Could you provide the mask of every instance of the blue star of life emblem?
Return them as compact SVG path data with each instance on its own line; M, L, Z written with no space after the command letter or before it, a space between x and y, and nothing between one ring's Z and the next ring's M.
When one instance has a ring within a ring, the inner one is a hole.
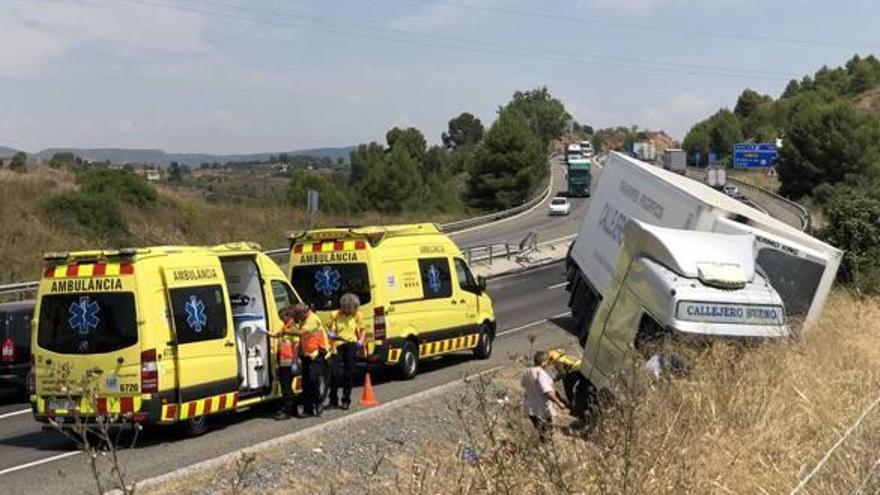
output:
M194 332L199 333L206 327L207 318L203 302L195 296L191 295L185 305L185 310L187 317L187 324Z
M98 315L100 311L100 307L96 301L92 301L89 296L83 296L77 301L72 302L69 307L69 316L68 323L72 330L76 330L80 336L87 336L93 329L97 328L99 321Z
M441 278L439 270L433 265L430 265L427 273L428 277L428 287L432 292L437 293L441 290Z
M326 266L315 273L315 290L324 295L329 296L338 291L341 285L340 280L341 276L338 270Z

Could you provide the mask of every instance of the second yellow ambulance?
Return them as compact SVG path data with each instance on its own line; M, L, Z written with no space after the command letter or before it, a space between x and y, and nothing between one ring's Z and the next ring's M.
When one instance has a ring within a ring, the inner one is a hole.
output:
M457 246L433 223L378 227L340 228L313 230L291 235L290 279L299 296L314 307L325 322L338 307L340 296L349 292L358 295L367 331L368 360L397 367L402 378L409 379L417 374L420 360L462 351L471 351L479 358L488 358L491 354L496 325L493 307L483 278L474 276Z

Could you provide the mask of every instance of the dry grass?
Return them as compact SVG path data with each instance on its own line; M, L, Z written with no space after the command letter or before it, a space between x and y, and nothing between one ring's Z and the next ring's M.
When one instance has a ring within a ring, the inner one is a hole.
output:
M160 203L156 209L148 211L125 207L123 213L132 235L132 245L137 246L168 244L207 244L243 240L257 242L267 249L286 246L286 232L304 228L308 222L302 210L286 207L269 207L208 203L198 194L171 188L159 187ZM0 170L0 272L0 284L36 280L43 265L42 254L49 251L66 251L120 246L101 246L93 239L86 236L74 234L48 220L42 211L42 203L51 196L76 188L73 175L69 172L41 167L31 167L29 173L23 174ZM425 220L423 215L419 218L412 215L392 217L375 214L353 215L318 215L317 226L346 224L393 223ZM440 222L451 220L448 216L439 215L429 220Z
M751 348L717 344L692 357L693 372L689 378L645 381L618 396L617 404L607 409L592 432L581 436L555 435L552 445L540 445L519 410L518 368L492 380L479 382L452 406L460 417L459 441L424 440L419 454L390 456L391 473L367 477L353 473L334 473L334 487L353 493L417 494L430 493L526 493L643 494L670 493L719 494L788 493L880 393L880 300L855 298L838 292L829 303L821 326L804 340ZM842 445L801 493L821 494L854 493L877 459L880 436L880 411L875 411ZM305 487L294 472L284 493L312 493L314 480ZM461 460L464 446L472 446L480 460L472 465ZM867 480L863 493L876 493L880 485L880 472Z
M651 380L646 377L619 395L614 405L607 407L592 432L573 434L556 433L550 444L540 444L520 411L519 363L496 376L472 381L465 391L449 398L450 415L457 418L456 434L436 436L429 429L405 448L387 451L380 468L365 472L359 459L336 459L328 473L315 466L287 470L276 480L282 487L267 490L252 486L245 491L256 493L310 494L314 493L437 494L788 494L880 394L880 299L858 299L839 291L829 300L822 323L806 339L752 347L718 344L689 356L693 371L688 378ZM801 494L870 494L880 492L880 473L877 465L880 436L880 412L870 413L804 488ZM174 481L172 492L191 485L192 479ZM463 453L470 448L477 454L476 462L465 462Z

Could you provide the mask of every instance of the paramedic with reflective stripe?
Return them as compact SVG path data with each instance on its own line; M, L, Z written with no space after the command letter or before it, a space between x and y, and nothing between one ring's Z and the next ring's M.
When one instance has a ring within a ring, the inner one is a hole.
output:
M296 417L301 417L293 388L293 381L294 377L293 368L298 343L292 307L288 306L279 311L279 316L284 322L284 327L275 332L268 332L269 337L279 338L278 349L278 378L282 396L282 404L275 418L281 420L287 419L292 415Z
M305 304L299 303L294 306L294 319L299 327L300 345L300 351L303 367L303 395L304 413L320 416L323 410L323 399L321 395L321 383L326 383L327 373L326 361L331 352L330 342L321 319Z
M340 299L340 309L334 313L329 326L336 348L331 364L333 373L331 379L331 385L329 395L329 407L334 408L339 407L338 388L342 388L341 408L346 410L350 408L357 352L363 348L365 331L359 312L360 301L357 295L352 293L346 293Z

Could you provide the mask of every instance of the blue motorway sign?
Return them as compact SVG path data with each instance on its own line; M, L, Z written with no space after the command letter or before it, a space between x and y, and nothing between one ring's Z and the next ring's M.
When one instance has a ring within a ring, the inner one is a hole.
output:
M772 143L759 143L757 144L747 143L734 144L733 160L735 169L745 169L766 168L774 166L776 162L778 154L776 145Z

